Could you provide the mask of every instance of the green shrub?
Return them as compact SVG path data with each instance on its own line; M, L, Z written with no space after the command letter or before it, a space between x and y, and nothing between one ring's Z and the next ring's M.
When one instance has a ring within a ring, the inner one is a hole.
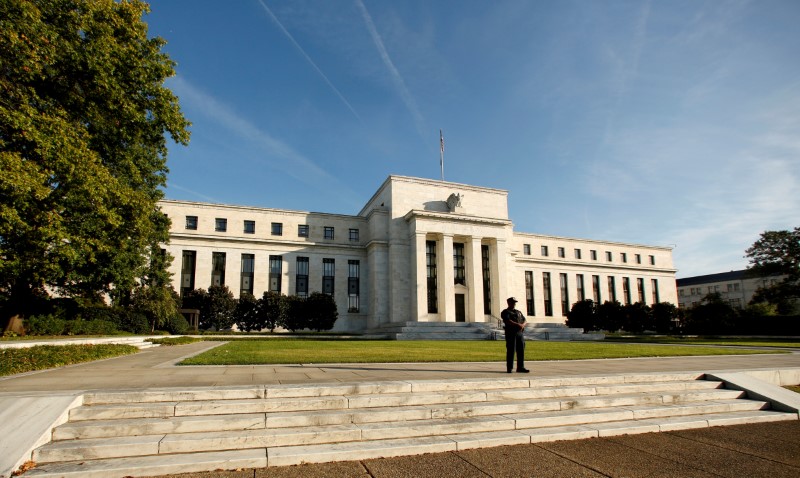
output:
M147 334L151 332L150 324L148 322L147 317L143 314L120 308L114 308L112 316L114 323L119 330L129 332L135 334Z
M187 320L180 314L176 314L170 318L169 317L163 325L163 328L171 334L176 335L184 334L190 332L191 328Z
M573 328L581 328L585 331L598 330L596 308L594 302L589 299L588 299L574 303L571 309L567 314L566 326Z
M78 319L66 322L66 328L65 333L71 335L114 335L119 333L117 326L111 321L95 319L93 320L84 320L78 317Z
M34 335L38 336L45 335L61 335L65 333L66 329L66 321L52 314L45 315L36 315L29 317L24 321L24 325L27 335Z

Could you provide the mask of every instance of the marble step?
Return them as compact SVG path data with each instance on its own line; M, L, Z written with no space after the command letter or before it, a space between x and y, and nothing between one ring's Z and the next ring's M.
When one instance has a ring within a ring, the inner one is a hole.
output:
M251 468L353 460L453 451L473 448L619 435L726 425L797 419L797 414L766 411L742 411L701 415L606 422L593 424L478 432L408 438L380 439L349 442L284 446L270 446L236 450L153 455L121 458L98 458L84 457L79 460L41 465L25 473L26 477L52 478L57 477L115 478L129 476L146 476L230 469Z
M718 395L739 396L742 392L719 389L721 382L700 380L678 382L633 383L531 388L512 388L491 390L420 391L416 393L392 393L290 398L241 399L139 403L83 406L70 411L70 421L122 419L131 418L162 418L174 416L224 415L237 414L347 409L428 405L446 403L483 402L499 400L532 400L548 398L592 396L623 393L630 394L675 391L669 401L680 400L679 394L689 390L704 391L718 391Z
M34 451L33 460L39 463L79 460L86 457L105 458L172 453L184 453L230 449L301 445L340 442L418 437L572 425L718 413L760 410L768 406L762 402L743 401L741 406L730 403L687 403L659 410L651 406L634 405L630 408L613 404L609 407L593 409L563 409L559 411L476 416L466 408L427 419L316 426L299 426L288 428L253 428L240 430L164 433L141 435L108 437L55 441Z
M53 432L53 441L146 435L248 430L358 424L398 421L406 422L448 418L459 418L511 414L518 420L539 421L548 426L556 424L564 425L582 422L609 421L608 413L631 419L702 414L766 409L769 405L763 401L731 399L722 399L713 401L679 403L671 405L648 405L604 408L559 410L562 402L538 403L527 400L512 400L488 403L447 405L428 407L423 406L352 410L203 416L191 417L151 418L72 422L56 427Z
M90 392L84 393L83 404L90 405L128 403L165 402L259 398L291 398L413 392L432 392L462 390L490 390L520 388L534 388L646 383L681 382L703 382L704 374L696 372L678 372L674 373L642 373L636 374L541 378L522 378L518 376L495 378L471 378L456 380L417 380L370 382L271 385L263 386L243 386L141 389Z

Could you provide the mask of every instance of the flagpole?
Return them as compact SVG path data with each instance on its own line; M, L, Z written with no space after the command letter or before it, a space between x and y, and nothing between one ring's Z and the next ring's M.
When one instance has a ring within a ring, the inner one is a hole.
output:
M443 168L443 164L444 144L442 131L440 128L440 162L441 176L441 180L444 181Z

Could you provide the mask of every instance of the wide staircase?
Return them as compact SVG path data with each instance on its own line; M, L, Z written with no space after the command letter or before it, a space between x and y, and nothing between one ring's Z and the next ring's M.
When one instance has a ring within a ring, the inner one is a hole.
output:
M84 394L84 405L71 410L68 422L53 429L51 442L33 451L36 467L24 473L23 477L111 477L142 476L223 469L258 468L316 462L356 460L558 440L564 440L758 422L797 419L799 415L770 410L769 402L747 399L745 392L724 388L724 382L709 380L699 373L680 373L558 378L525 378L515 374L491 379L474 379L208 388L110 391Z
M407 322L386 324L370 330L365 334L365 338L404 340L502 340L504 336L501 320L497 319L493 322ZM604 333L584 333L583 329L570 328L562 323L530 323L526 328L525 336L527 340L577 341L596 340L604 340Z

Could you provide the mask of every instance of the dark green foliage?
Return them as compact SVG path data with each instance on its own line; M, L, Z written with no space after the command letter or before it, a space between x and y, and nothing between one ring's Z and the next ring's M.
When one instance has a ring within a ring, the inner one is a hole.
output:
M237 301L234 314L236 323L239 330L247 332L261 330L264 326L258 315L259 306L259 302L252 294L246 293L242 293Z
M259 322L262 328L266 328L273 332L276 327L282 327L286 323L287 307L287 297L274 292L266 291L258 302L258 310Z
M657 333L662 334L671 334L679 332L683 317L682 311L673 304L666 302L661 302L653 305L651 311L653 318L653 324Z
M318 332L324 330L330 330L334 327L335 323L338 318L338 313L337 306L333 297L324 293L313 292L307 300L308 328L312 329Z
M735 333L736 329L738 315L736 310L731 307L722 297L720 293L712 293L707 295L702 299L701 304L694 307L688 310L685 328L685 333L702 335Z
M52 314L48 314L46 315L37 315L28 317L24 322L25 332L29 335L62 335L66 330L66 320L60 318Z
M607 301L597 307L597 320L600 329L613 333L621 329L624 321L622 306L618 301Z
M211 329L220 330L230 328L234 321L234 313L236 306L236 301L227 286L211 286L207 291L203 289L195 289L185 294L182 300L183 308L188 309L196 309L200 310L199 325L200 329Z
M149 256L168 238L168 222L156 207L166 180L167 134L178 144L188 144L189 134L176 97L162 84L174 73L174 63L161 50L165 42L158 38L149 38L142 17L149 8L139 0L113 1L75 0L5 0L0 3L0 186L0 293L4 303L0 324L12 315L34 316L37 299L53 291L82 303L95 302L107 292L122 306L139 278L148 277Z
M653 316L650 307L637 301L636 303L626 305L622 307L623 320L621 328L626 331L635 334L640 334L646 330L651 331L655 329L653 320Z
M584 300L574 303L567 315L566 326L573 328L581 328L585 331L599 330L594 302L589 299Z
M166 331L173 335L178 335L187 333L192 332L191 327L187 320L180 314L176 314L166 320L166 321L162 326Z
M151 332L150 324L146 316L143 314L123 308L114 308L113 321L119 330L141 335L147 334Z
M310 328L307 299L296 296L288 296L286 299L286 317L284 327L293 332L307 328Z
M748 275L752 277L785 276L781 281L774 285L758 290L750 303L765 302L776 305L780 314L788 315L796 313L800 308L800 227L796 227L792 230L770 231L763 232L760 237L751 247L746 250L746 256L750 261Z

